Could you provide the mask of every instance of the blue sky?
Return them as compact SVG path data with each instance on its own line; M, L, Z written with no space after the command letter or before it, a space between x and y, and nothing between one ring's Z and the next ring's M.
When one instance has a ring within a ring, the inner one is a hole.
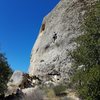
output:
M0 51L1 51L5 53L9 63L10 64L12 69L15 70L20 70L24 72L27 72L28 70L30 59L31 50L36 39L38 35L39 30L42 22L43 17L49 13L60 0L0 0Z

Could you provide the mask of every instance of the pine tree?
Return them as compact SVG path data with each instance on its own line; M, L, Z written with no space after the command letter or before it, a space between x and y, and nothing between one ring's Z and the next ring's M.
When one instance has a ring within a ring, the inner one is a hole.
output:
M3 53L0 52L0 95L4 94L4 90L5 91L7 87L7 83L12 73L12 71L8 63L6 58Z

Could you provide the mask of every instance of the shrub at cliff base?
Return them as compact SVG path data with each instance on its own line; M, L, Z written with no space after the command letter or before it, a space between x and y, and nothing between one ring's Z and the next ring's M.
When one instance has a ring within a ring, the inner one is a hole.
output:
M6 85L8 81L10 76L12 73L12 71L9 66L7 60L4 55L4 53L3 55L0 51L0 95L2 95L6 89L7 87L7 85Z
M72 82L76 88L81 98L83 98L83 100L100 100L100 0L96 3L96 4L91 6L88 10L86 14L84 23L82 27L85 31L85 34L82 35L78 37L75 41L77 43L77 47L72 53L71 51L71 55L73 59L73 63L72 68L73 68L75 72L72 79Z

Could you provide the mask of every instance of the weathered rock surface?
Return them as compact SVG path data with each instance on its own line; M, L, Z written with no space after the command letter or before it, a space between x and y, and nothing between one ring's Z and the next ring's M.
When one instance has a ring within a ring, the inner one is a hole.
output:
M55 75L57 75L61 79L68 82L69 78L69 74L71 74L71 70L70 72L71 67L71 63L70 56L68 56L69 51L73 50L74 49L76 45L72 40L74 38L84 33L80 28L84 19L84 16L87 10L87 7L90 7L88 6L97 0L61 0L57 6L44 18L43 23L41 27L39 35L35 44L32 50L30 64L29 73L31 76L34 75L41 77L43 78L41 79L45 79L46 75L50 76L51 77Z
M3 96L4 97L0 97L0 100L42 100L43 96L42 91L38 88L39 87L35 85L39 85L40 81L39 78L38 78L35 76L31 77L27 74L19 71L15 71L9 81L7 85L8 87L6 92L5 93L5 97ZM33 84L33 80L35 81Z
M23 94L24 94L24 98L21 100L43 100L43 92L37 87L33 87L35 88L27 88L22 90Z
M21 83L22 85L22 83L24 79L23 73L20 71L15 71L11 77L8 84L6 85L11 86L17 86L18 87Z
M19 71L14 72L10 80L7 85L8 87L6 94L7 97L1 96L0 95L0 100L49 100L49 98L45 99L44 98L42 92L37 86L40 85L47 86L49 87L53 85L54 86L59 85L59 83L61 83L68 82L70 79L69 75L71 75L72 74L71 69L71 59L69 55L69 51L75 50L76 44L77 43L73 42L73 39L80 35L84 33L84 30L81 29L81 26L84 21L85 15L86 11L87 13L87 8L97 0L61 0L57 6L44 18L43 23L41 27L39 35L35 44L32 50L30 64L29 72L30 76L27 74L23 73ZM80 100L74 91L67 91L67 95L62 99L57 98L57 99L54 100Z
M6 96L8 96L12 94L12 93L15 94L16 94L17 88L18 90L20 85L23 84L24 79L23 74L23 73L19 71L15 71L9 81L7 85L8 87L8 91L7 89Z
M8 87L6 92L5 95L5 96L9 96L10 95L15 94L20 90L25 88L34 87L32 83L32 78L28 76L30 75L24 73L20 71L15 71L7 84L7 88Z
M33 87L35 88L28 88L20 90L18 90L20 91L15 94L10 95L6 97L2 96L1 98L0 96L0 100L43 100L43 94L41 90L37 87Z

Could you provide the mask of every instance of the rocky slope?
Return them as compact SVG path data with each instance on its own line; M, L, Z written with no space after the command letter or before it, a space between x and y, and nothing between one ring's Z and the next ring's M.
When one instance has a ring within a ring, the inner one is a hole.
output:
M72 75L71 66L71 59L69 55L69 52L75 49L77 43L73 42L73 39L82 34L84 34L84 30L81 29L81 26L84 21L85 15L89 6L98 0L61 0L53 10L44 18L40 31L39 35L34 46L32 50L30 64L29 71L29 75L21 72L20 71L14 72L12 76L7 85L8 85L8 89L6 92L6 99L3 95L2 98L0 95L0 100L51 100L53 99L46 96L46 93L44 93L43 87L40 89L37 87L45 85L43 86L51 87L52 85L56 86L60 84L59 83L63 84L69 82L71 73ZM55 98L54 100L79 100L79 99L75 92L72 91L74 90L68 91L68 88L65 97L57 98L59 97L53 97ZM49 95L52 97L51 95L52 93L53 92L49 91ZM42 94L43 92L43 96Z
M40 77L45 80L48 80L48 78L51 78L55 76L55 78L61 82L64 81L64 82L68 82L69 80L69 76L71 73L71 63L70 56L68 56L69 52L70 51L74 49L76 45L72 40L81 34L85 33L80 28L84 19L84 16L89 5L96 1L97 0L61 0L57 6L44 18L40 31L39 35L35 44L32 50L30 64L29 72L30 76L36 75L36 76Z

